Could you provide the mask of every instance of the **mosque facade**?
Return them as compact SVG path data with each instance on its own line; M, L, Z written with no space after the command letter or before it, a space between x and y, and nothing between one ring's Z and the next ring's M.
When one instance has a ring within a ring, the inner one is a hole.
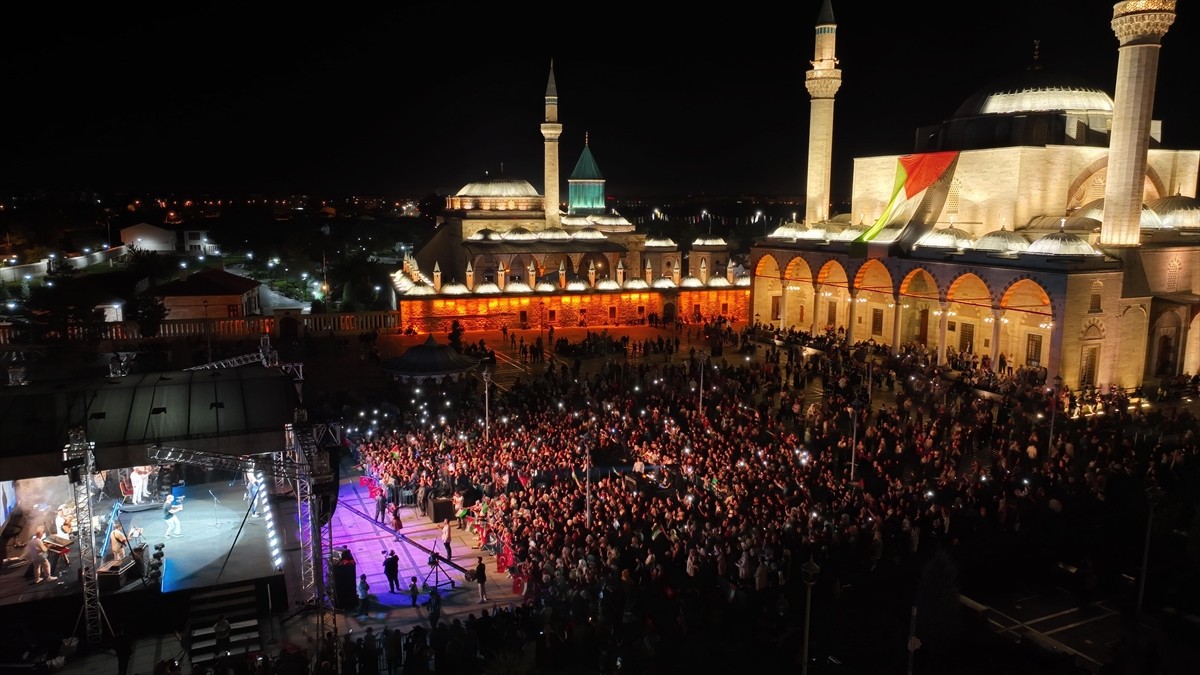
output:
M745 318L749 312L750 274L735 275L729 260L729 245L720 237L703 237L690 246L690 271L683 270L683 252L674 240L649 236L606 205L605 180L587 142L568 179L568 206L564 213L559 202L559 139L563 131L558 115L558 91L552 66L545 95L545 120L540 124L544 141L545 195L523 179L501 175L489 176L469 184L447 198L445 208L437 218L435 235L392 276L402 325L423 332L447 332L455 320L466 330L510 328L595 327L645 324L655 319L700 321L717 316Z
M854 163L851 213L829 218L827 209L807 207L805 221L785 223L751 247L751 316L776 328L836 335L852 343L869 339L894 351L916 344L939 361L952 352L965 352L1009 364L1044 369L1047 379L1077 390L1134 387L1200 369L1200 203L1196 199L1200 151L1166 149L1161 122L1149 118L1161 41L1174 19L1174 0L1132 0L1114 4L1112 24L1120 45L1115 97L1037 64L1013 78L991 84L966 100L948 121L918 130L913 154L859 158ZM835 54L836 26L830 1L826 0L817 19L815 56L806 81L812 98L807 198L827 204L833 101L842 78Z

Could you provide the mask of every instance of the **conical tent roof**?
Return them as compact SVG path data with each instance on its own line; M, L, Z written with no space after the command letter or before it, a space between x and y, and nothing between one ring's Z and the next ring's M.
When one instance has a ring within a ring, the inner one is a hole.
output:
M416 379L420 380L446 378L456 379L461 375L477 367L479 360L459 353L447 344L439 344L431 333L424 343L410 347L400 356L389 360L383 364L384 370L394 376L403 380Z

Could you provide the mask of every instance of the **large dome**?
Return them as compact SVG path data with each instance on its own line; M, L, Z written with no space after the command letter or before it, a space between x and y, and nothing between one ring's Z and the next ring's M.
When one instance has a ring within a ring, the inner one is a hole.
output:
M1073 110L1091 110L1111 113L1113 109L1113 100L1106 92L1077 78L1039 68L1032 68L1015 75L998 80L969 97L957 110L954 117L960 118L984 115Z
M1140 215L1139 229L1164 229L1164 224L1158 213L1147 205L1143 203ZM1098 198L1080 207L1073 215L1093 219L1097 221L1102 221L1104 213L1104 198Z
M503 176L488 177L480 181L469 183L457 192L455 196L486 197L492 198L503 197L535 197L540 196L532 185L525 180Z
M1023 236L1010 230L1003 229L986 233L973 243L971 247L975 250L1003 253L1010 253L1023 251L1028 249L1030 245L1029 241Z

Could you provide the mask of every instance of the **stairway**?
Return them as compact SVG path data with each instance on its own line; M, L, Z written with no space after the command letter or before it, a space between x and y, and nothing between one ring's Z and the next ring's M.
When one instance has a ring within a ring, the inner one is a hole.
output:
M260 632L258 590L252 583L219 588L192 596L187 630L189 659L193 670L210 665L217 655L213 627L220 616L224 615L232 627L228 651L236 658L262 651L263 639Z

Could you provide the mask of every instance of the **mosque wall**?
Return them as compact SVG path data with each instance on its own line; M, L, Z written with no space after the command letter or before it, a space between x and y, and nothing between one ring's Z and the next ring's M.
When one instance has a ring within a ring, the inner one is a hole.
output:
M672 301L661 293L649 292L596 292L585 294L553 295L428 297L401 298L397 312L401 314L401 326L414 328L420 332L447 333L456 319L465 330L498 330L505 326L511 329L536 329L544 322L545 326L564 327L634 325L644 324L651 313L662 316L664 303ZM733 299L717 300L710 306L720 307L723 302L731 307L737 306ZM748 291L741 290L742 295L748 295ZM737 320L745 320L744 315Z
M1067 277L1063 316L1059 323L1062 333L1060 371L1064 384L1074 390L1081 390L1092 386L1114 382L1117 374L1116 363L1118 331L1116 330L1118 314L1121 308L1122 276L1121 272L1099 272L1095 273L1075 273Z
M1163 194L1156 197L1165 197L1180 194L1184 196L1197 197L1197 185L1200 175L1200 150L1174 150L1150 149L1147 155L1148 171L1158 176L1162 183ZM1155 197L1147 196L1144 201L1152 201Z
M1115 353L1111 358L1115 360L1114 379L1102 384L1116 385L1128 389L1138 386L1144 381L1147 357L1147 347L1149 326L1148 299L1123 299L1117 324L1118 329L1117 340L1113 346Z

